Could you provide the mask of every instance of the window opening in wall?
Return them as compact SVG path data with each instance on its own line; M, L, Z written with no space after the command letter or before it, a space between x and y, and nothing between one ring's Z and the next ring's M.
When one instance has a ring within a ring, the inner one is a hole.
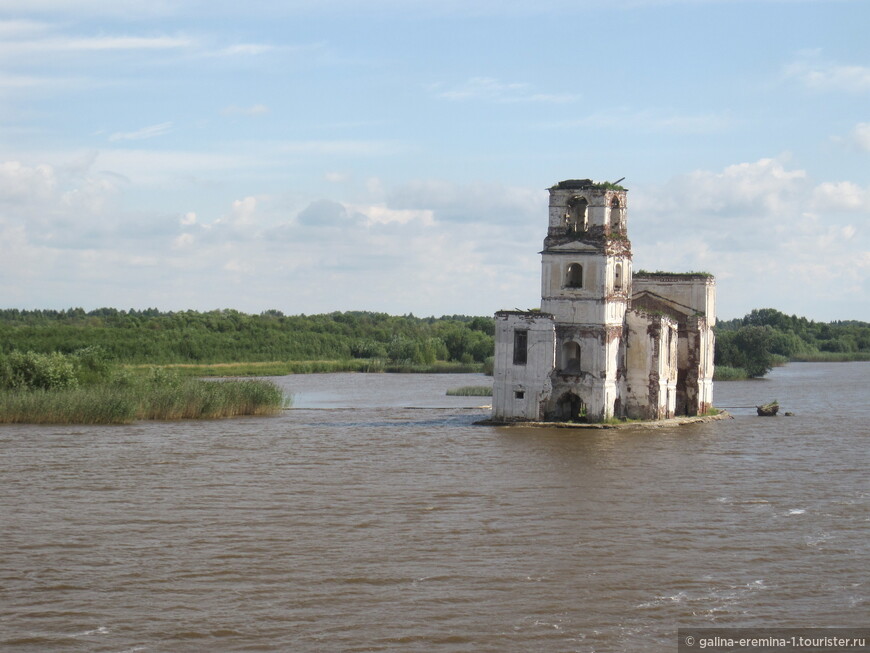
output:
M574 374L579 374L581 371L581 349L578 343L571 341L563 344L562 351L562 369L563 373Z
M616 263L614 270L614 286L615 290L622 290L623 285L622 263Z
M610 226L611 232L621 231L622 211L619 201L615 196L611 201L610 222Z
M524 391L515 391L515 398L518 399L524 399L525 394Z
M514 338L513 361L514 365L525 365L527 362L528 336L528 330L514 330Z
M579 232L588 230L588 202L583 198L573 198L568 205L565 217L566 226L569 232Z
M577 263L572 263L567 267L566 281L565 286L572 288L583 288L583 269L581 265Z

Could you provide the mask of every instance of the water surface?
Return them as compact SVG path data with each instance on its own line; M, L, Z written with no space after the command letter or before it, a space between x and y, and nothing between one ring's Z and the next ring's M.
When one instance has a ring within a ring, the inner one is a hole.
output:
M143 423L118 427L0 427L0 648L4 651L674 651L677 626L866 626L870 561L867 456L870 416L870 363L794 364L776 370L765 380L716 384L716 405L733 406L734 420L656 430L581 431L473 426L488 398L445 397L446 388L491 382L477 375L298 375L277 380L297 397L296 408L277 417L205 422ZM775 399L795 417L757 418L752 406Z

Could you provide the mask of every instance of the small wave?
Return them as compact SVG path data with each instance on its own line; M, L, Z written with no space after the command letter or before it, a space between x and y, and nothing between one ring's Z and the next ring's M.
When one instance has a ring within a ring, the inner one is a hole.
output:
M804 509L791 509L788 511L788 515L798 515L803 514L807 511Z
M108 628L104 626L99 626L98 628L85 631L80 633L76 633L68 635L68 637L75 638L80 637L84 637L94 635L102 635L107 634L110 632Z

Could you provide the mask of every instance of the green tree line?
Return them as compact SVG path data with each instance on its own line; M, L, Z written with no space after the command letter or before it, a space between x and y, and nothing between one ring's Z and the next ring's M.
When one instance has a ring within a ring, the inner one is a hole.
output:
M423 365L441 361L482 363L492 356L494 325L492 318L461 316L419 318L412 315L398 316L372 312L336 312L328 314L288 316L273 309L254 316L233 310L163 312L153 309L127 311L108 308L86 311L76 308L67 311L0 309L0 355L17 351L73 353L89 347L97 347L114 361L133 364L156 364L250 362L289 360L341 360L357 358L379 359Z
M393 316L383 313L354 311L312 315L286 315L274 309L255 315L232 310L164 312L151 308L145 310L102 308L91 311L76 308L65 310L34 310L0 309L0 356L21 352L72 354L95 347L113 361L130 364L166 364L373 359L422 365L443 361L481 364L493 355L494 319L459 315L437 317ZM870 323L854 321L817 322L768 308L754 310L742 318L717 323L715 364L724 368L740 368L749 376L763 376L777 363L792 360L870 360Z
M788 361L819 361L870 360L870 323L855 321L817 322L794 315L790 316L775 309L766 308L753 310L742 318L719 322L716 327L715 365L743 369L750 378L764 376L774 365Z

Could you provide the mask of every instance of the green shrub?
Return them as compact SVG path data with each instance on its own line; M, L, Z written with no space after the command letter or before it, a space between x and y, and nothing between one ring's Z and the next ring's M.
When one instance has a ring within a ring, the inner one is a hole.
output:
M70 356L55 352L46 354L30 351L26 352L14 351L7 356L0 367L0 387L11 389L32 389L55 390L72 388L78 386L78 377L75 362Z
M745 369L728 366L717 365L714 370L714 374L713 381L720 381L743 380L750 378Z

